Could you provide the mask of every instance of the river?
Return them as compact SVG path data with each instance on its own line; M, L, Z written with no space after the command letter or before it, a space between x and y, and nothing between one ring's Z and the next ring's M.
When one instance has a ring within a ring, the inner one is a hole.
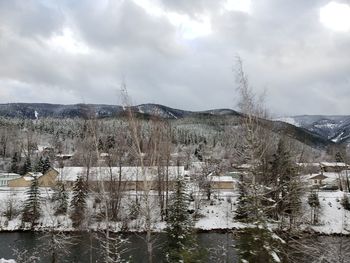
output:
M10 259L16 258L14 252L15 248L21 251L28 250L31 254L35 249L39 251L40 260L37 262L51 262L48 253L48 249L47 245L49 241L49 236L39 232L5 232L0 234L0 258ZM84 234L73 234L71 242L75 243L66 247L65 252L69 252L63 257L63 251L59 251L59 258L58 262L99 262L100 254L100 242L96 239L96 235L86 233ZM233 248L234 242L232 238L230 238L230 234L218 233L198 233L198 241L200 246L210 250L212 255L219 253L221 257L225 257L230 262L235 262L236 256L235 249ZM146 246L144 239L144 235L134 234L127 234L128 243L126 246L126 251L122 257L126 258L132 257L132 262L146 262L147 257ZM162 262L164 259L164 252L165 234L157 234L154 245L155 249L154 262ZM227 255L222 256L222 251L228 251ZM206 262L213 262L209 258ZM206 257L210 257L209 252Z
M298 259L298 262L344 262L342 263L350 262L350 237L343 237L315 236L299 240L298 243L303 244L303 249L312 245L311 253L301 254ZM36 250L40 259L36 262L51 262L50 258L48 245L50 240L49 236L39 232L4 232L0 234L0 258L11 259L16 259L14 250L24 251L26 250L31 254ZM82 233L84 234L70 234L72 244L67 245L64 249L58 253L58 262L80 263L101 262L101 258L100 251L101 247L100 243L96 238L96 234ZM210 232L211 233L197 233L199 246L207 250L204 262L237 262L237 253L234 246L240 241L236 235ZM125 247L126 251L123 255L124 258L132 258L132 262L138 263L147 262L147 258L146 245L144 239L144 235L134 234L127 234L128 243ZM165 234L157 234L154 245L154 262L164 262L164 246L166 238ZM294 251L288 251L294 254L305 251ZM316 258L311 258L313 252Z

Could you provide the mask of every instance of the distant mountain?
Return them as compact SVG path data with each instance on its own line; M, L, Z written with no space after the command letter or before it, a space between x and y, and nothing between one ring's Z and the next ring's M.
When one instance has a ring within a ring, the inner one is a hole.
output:
M45 118L49 117L54 118L81 118L87 115L93 114L100 118L117 116L122 115L125 111L123 107L118 105L88 104L81 104L67 105L57 104L35 103L10 103L8 104L0 104L0 116L12 118L25 118L30 119ZM137 106L133 106L132 108L134 112L145 115L168 119L178 119L186 117L206 115L212 115L216 116L225 115L240 115L240 113L230 109L217 109L205 111L188 111L176 109L157 104L142 104Z
M31 119L52 117L53 118L78 118L82 117L90 112L90 111L96 113L98 116L103 117L113 116L122 110L122 107L118 106L104 105L93 105L85 104L65 105L57 104L35 103L10 103L8 104L0 104L0 116L12 118L26 118Z
M338 116L316 115L303 115L301 116L294 116L290 117L280 118L278 120L303 128L313 133L323 137L336 143L350 143L350 116Z

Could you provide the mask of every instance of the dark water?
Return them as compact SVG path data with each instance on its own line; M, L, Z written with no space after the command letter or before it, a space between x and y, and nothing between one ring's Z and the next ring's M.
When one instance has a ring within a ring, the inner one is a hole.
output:
M288 260L283 262L315 263L317 262L338 263L336 262L350 263L350 237L339 237L313 236L297 240L296 245L293 245L286 251L288 255L293 256ZM24 232L12 232L10 233L0 233L0 258L11 259L16 259L13 249L28 250L30 254L37 249L40 258L39 262L52 262L48 248L50 238L42 233ZM200 247L206 249L205 258L202 262L213 262L217 263L232 262L237 262L237 252L234 247L242 243L245 238L240 238L236 235L228 233L201 233L197 234L197 239ZM101 249L101 245L95 234L83 233L85 234L78 234L70 235L74 244L67 245L63 251L59 251L58 256L58 262L68 262L72 263L79 262L102 262ZM123 259L132 258L131 262L147 262L147 255L146 244L144 240L144 235L134 234L127 234L127 238L129 242L125 247L126 251L123 255ZM164 262L165 250L164 245L167 237L163 234L156 234L154 246L154 262ZM266 262L264 254L261 257L254 259L254 262ZM64 252L68 254L63 256Z
M15 255L13 249L27 250L31 252L35 249L39 250L40 262L51 262L47 245L49 241L49 237L45 236L41 233L23 232L12 232L10 233L0 233L0 258L11 259L15 259ZM233 247L234 241L230 234L218 233L198 233L198 242L201 247L207 249L204 262L236 262L236 253ZM64 251L69 253L63 257L63 251L59 251L58 262L101 262L100 248L100 244L94 235L85 233L73 236L74 245L68 245ZM133 257L131 262L147 262L147 255L146 244L144 240L144 235L134 234L128 234L127 238L129 242L126 246L127 252L122 256L125 258ZM155 239L154 248L154 262L164 262L164 252L165 234L158 234Z

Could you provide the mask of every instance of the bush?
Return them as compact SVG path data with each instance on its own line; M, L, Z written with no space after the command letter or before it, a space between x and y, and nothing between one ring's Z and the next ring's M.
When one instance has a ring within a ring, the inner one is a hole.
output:
M347 194L344 194L343 199L342 197L341 203L344 208L345 209L349 211L350 211L350 202L349 198Z
M11 220L17 217L21 212L20 208L19 210L19 205L17 200L12 196L9 196L5 201L4 199L5 206L4 213L3 211L3 216L7 218L7 220Z
M140 211L140 204L133 201L129 206L129 218L130 220L134 220L138 218Z

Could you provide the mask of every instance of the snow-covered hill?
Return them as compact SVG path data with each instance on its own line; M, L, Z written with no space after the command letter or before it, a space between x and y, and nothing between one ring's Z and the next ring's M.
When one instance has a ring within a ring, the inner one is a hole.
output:
M313 133L317 134L334 142L339 143L344 143L342 142L350 143L350 115L344 116L336 116L314 115L304 115L300 116L287 117L276 119L284 122L291 124L295 126L304 128L308 130Z
M93 114L99 117L108 117L117 116L124 113L125 108L118 105L88 104L83 104L65 105L57 104L35 103L10 103L8 104L0 104L0 116L12 118L22 118L33 119L49 117L54 118L79 118ZM169 119L178 119L191 116L212 115L222 116L223 115L241 115L237 112L230 109L217 109L205 111L189 111L171 108L163 105L155 104L142 104L137 106L132 107L133 111L142 114Z

